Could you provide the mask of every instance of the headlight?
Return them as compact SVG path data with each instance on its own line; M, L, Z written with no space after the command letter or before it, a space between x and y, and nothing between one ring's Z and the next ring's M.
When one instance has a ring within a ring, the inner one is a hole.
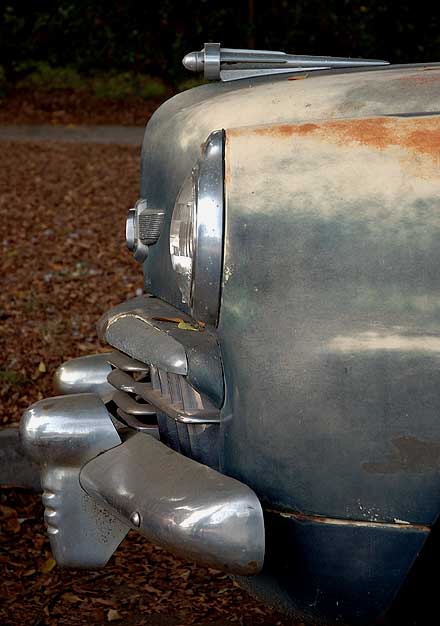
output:
M170 228L170 252L173 269L176 273L177 282L182 295L182 302L189 305L191 301L192 277L193 269L194 239L195 196L194 181L194 175L192 174L187 179L178 195L173 211Z
M192 173L185 181L177 197L173 211L170 229L170 255L178 286L182 296L182 300L196 319L212 324L216 324L219 310L223 247L224 191L223 185L224 169L224 131L215 131L209 137L204 147L202 156Z

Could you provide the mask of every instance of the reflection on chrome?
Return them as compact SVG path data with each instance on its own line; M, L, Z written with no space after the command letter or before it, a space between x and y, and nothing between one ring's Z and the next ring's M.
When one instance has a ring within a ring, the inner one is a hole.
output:
M263 565L265 546L264 522L261 506L254 492L247 486L208 467L186 457L172 450L152 437L139 432L123 443L89 461L81 470L80 481L83 488L95 501L121 520L130 523L134 511L138 513L140 522L136 529L151 541L171 550L176 554L225 571L241 575L257 574ZM117 487L124 484L124 492Z

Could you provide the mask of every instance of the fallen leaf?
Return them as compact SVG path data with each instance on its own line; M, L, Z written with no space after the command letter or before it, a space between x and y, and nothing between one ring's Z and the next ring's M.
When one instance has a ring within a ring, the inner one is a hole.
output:
M182 323L185 321L181 318L177 317L168 317L159 316L151 318L155 321L157 321L168 322L178 324Z
M100 623L102 624L105 620L105 612L100 608L96 608L91 611L91 615L95 621L95 622Z
M56 565L56 561L51 557L49 557L39 568L42 573L48 573L52 571Z
M45 363L42 360L39 364L38 369L39 372L44 373L47 371Z
M17 517L17 514L16 510L10 507L4 505L0 505L0 516L5 519L13 517Z
M82 602L83 600L78 596L72 593L68 592L66 593L64 593L62 597L65 601L72 603Z
M96 603L108 606L113 606L114 602L115 601L103 598L95 598L94 597L93 602Z
M194 331L200 331L200 328L197 327L192 324L185 322L183 320L178 324L178 328L180 329Z
M24 578L25 577L30 576L34 574L35 574L36 569L35 571L35 569L30 569L23 573Z
M116 609L109 609L109 611L107 613L107 621L111 622L112 621L116 621L122 619L120 614L119 613Z

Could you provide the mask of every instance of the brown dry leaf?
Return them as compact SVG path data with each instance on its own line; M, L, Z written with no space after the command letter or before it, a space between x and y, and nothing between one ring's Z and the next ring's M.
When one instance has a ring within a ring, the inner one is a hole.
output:
M50 557L39 567L40 572L44 573L48 573L52 571L55 567L56 565L56 561L51 557Z
M70 592L67 592L62 595L63 600L68 602L70 603L74 603L83 602L83 599L76 595Z
M90 612L90 616L93 618L96 623L102 624L106 619L106 615L103 609L99 608L95 608Z
M101 604L107 606L112 606L116 603L112 600L103 598L93 598L93 602L99 604Z
M121 615L119 613L116 609L109 609L107 613L107 621L112 622L112 621L116 621L122 619Z
M11 507L3 505L0 505L0 517L4 519L7 519L13 517L17 518L17 511Z

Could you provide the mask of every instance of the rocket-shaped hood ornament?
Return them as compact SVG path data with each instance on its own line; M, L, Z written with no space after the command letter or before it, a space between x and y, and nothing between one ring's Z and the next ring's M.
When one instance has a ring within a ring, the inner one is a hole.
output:
M221 80L225 81L249 77L281 73L339 68L350 68L388 65L388 61L378 60L322 56L294 55L276 51L222 48L219 43L205 43L203 50L188 53L183 59L183 64L186 69L195 72L202 72L206 80Z

